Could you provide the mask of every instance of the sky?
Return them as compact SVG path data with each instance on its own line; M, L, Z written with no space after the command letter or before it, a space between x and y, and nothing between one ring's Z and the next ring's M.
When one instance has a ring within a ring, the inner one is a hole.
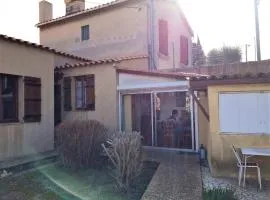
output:
M203 48L206 53L213 48L219 48L225 45L239 46L242 50L244 59L245 59L245 44L249 44L248 51L248 60L255 60L255 48L254 44L255 40L254 3L254 0L175 0L178 1L188 20L195 33L195 36L199 36ZM39 0L0 0L0 34L5 34L11 36L38 43L39 41L39 33L35 25L38 21L38 4ZM262 59L270 59L270 11L270 0L260 0L259 9L260 30ZM65 7L64 0L47 0L53 4L53 18L65 15ZM86 0L86 7L91 7L111 0Z

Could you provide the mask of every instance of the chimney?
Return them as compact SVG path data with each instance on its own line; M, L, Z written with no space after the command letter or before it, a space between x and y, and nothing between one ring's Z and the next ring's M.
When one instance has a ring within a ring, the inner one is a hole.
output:
M53 5L49 2L45 0L43 0L39 2L39 22L42 22L50 20L53 18Z
M85 9L85 0L65 0L66 8L66 15L72 14L83 10Z

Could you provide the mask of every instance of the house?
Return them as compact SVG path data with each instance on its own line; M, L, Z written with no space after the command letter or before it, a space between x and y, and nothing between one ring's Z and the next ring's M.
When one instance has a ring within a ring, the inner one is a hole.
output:
M89 61L86 59L82 58L40 45L17 39L0 34L0 131L1 135L0 140L0 161L12 159L14 158L48 151L54 149L54 68L55 64L63 64L67 62L73 63Z
M193 32L187 20L180 7L176 1L166 0L149 1L147 0L120 0L115 1L88 9L85 9L85 0L66 0L66 15L58 18L53 19L52 12L52 4L44 0L39 3L40 13L40 21L37 25L40 31L40 43L47 46L65 51L76 55L94 60L106 58L114 58L143 55L148 55L147 59L148 63L142 67L146 70L179 68L192 65L192 44L191 39L193 36Z
M58 105L61 105L61 121L72 120L89 120L94 119L100 121L112 130L133 131L137 131L141 133L144 138L144 145L151 147L159 147L169 149L181 149L184 151L198 151L200 142L199 128L204 128L191 125L198 122L197 114L201 112L193 100L194 97L189 94L189 77L201 76L200 74L184 73L167 73L155 71L151 72L147 70L140 69L140 66L133 66L137 69L131 69L127 67L137 60L143 59L140 57L122 57L124 58L99 60L88 62L82 62L77 64L57 66L55 72L58 78L56 84L62 90L60 96L63 98L56 99ZM174 139L173 129L164 136L165 131L162 127L175 108L178 111L180 116L186 119L185 132L180 138Z
M237 148L252 147L265 147L269 148L270 140L269 112L270 110L270 84L269 73L247 73L249 74L238 75L234 74L230 75L216 75L206 78L191 78L190 86L192 90L198 93L203 93L204 97L201 103L202 108L206 114L203 116L205 122L199 120L199 124L204 123L210 124L208 130L206 126L205 132L200 133L202 143L207 147L208 155L208 160L210 165L211 173L215 176L237 176L237 172L236 159L233 154L231 147L234 144ZM266 157L256 158L260 160L262 172L264 178L270 178L270 159ZM243 67L247 65L253 65L253 67L263 65L265 66L270 64L269 60L260 62L242 63Z

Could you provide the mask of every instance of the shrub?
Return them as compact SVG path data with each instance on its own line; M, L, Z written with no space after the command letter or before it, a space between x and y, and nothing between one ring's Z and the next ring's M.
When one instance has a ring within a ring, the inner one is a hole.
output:
M113 172L113 176L117 182L118 187L123 191L127 192L131 184L134 180L140 173L142 168L141 156L142 152L141 137L140 133L136 132L124 133L126 132L116 132L118 133L113 133L109 139L106 143L107 147L106 148L104 144L102 145L105 151L112 163L115 168Z
M233 190L229 188L214 188L212 189L208 189L203 191L203 200L237 200L237 199L234 194L234 190Z
M94 120L83 121L67 121L62 123L57 127L55 132L56 138L56 146L59 152L63 165L67 167L74 167L77 169L83 167L93 167L99 161L99 157L102 151L101 144L106 141L108 130L106 127L99 122Z

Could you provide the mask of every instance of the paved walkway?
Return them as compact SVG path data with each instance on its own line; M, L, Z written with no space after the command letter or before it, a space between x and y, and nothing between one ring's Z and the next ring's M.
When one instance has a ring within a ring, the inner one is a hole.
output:
M157 161L161 163L160 164L147 189L142 198L142 200L202 200L202 182L200 168L199 164L197 162L197 156L192 154L186 153L162 151L158 150L146 150L145 152L144 159L147 160Z

